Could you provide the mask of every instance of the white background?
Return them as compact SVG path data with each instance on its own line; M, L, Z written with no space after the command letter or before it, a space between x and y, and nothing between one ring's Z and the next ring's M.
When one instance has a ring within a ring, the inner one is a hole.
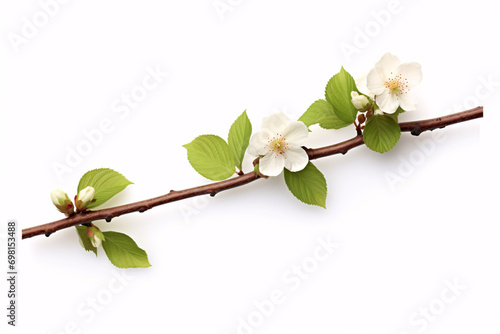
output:
M381 155L361 146L346 154L315 161L329 183L327 210L302 204L289 193L281 176L264 180L208 198L180 202L96 224L103 229L128 233L148 252L152 268L120 270L113 267L101 251L97 258L80 247L74 229L60 231L48 238L41 236L22 241L19 246L18 327L11 329L2 310L2 327L17 333L425 333L500 333L500 254L498 209L498 92L500 88L498 14L491 1L478 0L465 4L431 1L254 1L221 0L232 9L219 15L212 0L174 1L72 1L50 8L52 17L45 15L39 1L3 1L0 7L1 52L0 197L3 246L7 219L17 219L22 229L62 218L50 203L49 190L60 187L74 197L79 178L90 169L105 167L116 169L134 183L106 205L122 204L209 182L190 168L183 145L201 134L216 134L226 138L230 124L246 109L256 132L263 117L280 110L297 119L323 92L328 79L343 66L355 77L362 75L388 50L404 61L420 61L425 79L416 90L419 110L402 115L401 120L409 121L445 115L479 105L485 106L485 118L414 137L404 133L394 151ZM138 91L150 68L169 73L133 108L117 110L123 95ZM335 132L315 128L307 146L315 147L337 142L355 135L353 128ZM58 176L53 165L66 164L70 151L86 145L85 132L96 135L85 156ZM338 246L331 254L321 250L319 240L333 240ZM108 132L99 137L95 131L108 119ZM295 264L310 272L301 276L290 271ZM0 285L3 306L7 301L5 279ZM261 302L281 292L279 303ZM4 269L6 254L2 246L1 264ZM391 185L388 175L400 177ZM250 169L251 156L246 158L246 170ZM40 27L29 30L27 21ZM458 283L455 293L447 287Z

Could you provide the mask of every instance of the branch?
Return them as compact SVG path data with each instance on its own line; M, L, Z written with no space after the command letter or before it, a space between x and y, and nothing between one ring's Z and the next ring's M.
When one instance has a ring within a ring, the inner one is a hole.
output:
M446 126L470 120L483 117L483 107L477 107L472 109L457 113L441 117L425 120L409 122L403 122L399 123L402 132L409 132L413 135L417 136L426 131L430 131L446 127ZM336 154L346 154L351 149L363 144L363 140L362 135L357 135L356 137L340 143L324 147L313 149L306 149L309 156L310 160L316 159Z
M76 214L64 219L45 224L27 228L22 231L22 239L24 239L43 234L49 236L56 231L77 225L89 223L98 220L105 220L109 222L114 218L132 212L143 212L160 205L189 198L208 194L213 197L219 192L237 187L252 182L262 177L254 171L234 178L201 186L178 191L172 190L167 194L157 197L133 203L101 210L85 212ZM399 123L402 132L409 132L417 136L422 132L446 127L446 126L478 118L483 117L483 107L476 107L476 108L442 117L419 121ZM337 154L345 154L350 150L364 143L362 135L358 135L343 142L324 147L313 149L305 148L310 160L316 159Z

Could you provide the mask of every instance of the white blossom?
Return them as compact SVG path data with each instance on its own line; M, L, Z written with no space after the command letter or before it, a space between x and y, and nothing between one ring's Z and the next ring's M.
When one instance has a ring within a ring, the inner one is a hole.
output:
M259 169L262 174L269 176L276 176L280 174L284 167L293 172L303 170L309 161L307 153L301 146L304 145L308 135L308 128L303 122L297 121L291 121L285 114L278 112L262 120L262 130L252 136L248 149L249 154L260 157L259 164Z
M368 73L367 80L367 87L375 96L375 101L382 112L389 113L393 113L397 110L399 106L406 111L411 111L416 109L416 101L410 91L421 82L422 78L421 64L414 62L400 64L399 58L387 52L375 65L375 67Z

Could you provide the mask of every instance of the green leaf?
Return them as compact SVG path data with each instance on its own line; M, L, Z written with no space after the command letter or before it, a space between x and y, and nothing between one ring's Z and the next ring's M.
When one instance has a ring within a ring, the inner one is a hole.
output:
M326 86L325 95L326 99L333 107L335 113L339 119L347 123L353 123L355 120L358 112L352 103L351 92L354 91L358 91L354 80L350 74L342 67L340 72L332 77Z
M245 110L236 120L232 125L229 131L228 140L229 149L230 148L234 158L235 165L240 171L242 168L242 163L244 156L246 150L249 144L250 137L252 133L252 127Z
M327 129L340 129L342 128L354 124L351 122L346 122L340 119L334 111L333 107L332 106L329 110L329 114L328 114L319 120L319 124L322 128Z
M317 124L321 118L329 114L329 109L334 109L327 101L323 100L318 100L314 102L298 120L304 123L308 127L314 124Z
M396 111L395 111L394 115L398 116L398 115L403 113L406 112L405 110L401 108L401 107L400 105Z
M326 181L322 173L310 162L303 170L296 172L291 172L287 169L284 170L285 181L288 188L296 198L307 204L315 205L326 208L326 204L327 188Z
M405 111L405 110L400 107L398 107L398 108L395 112L391 114L383 113L384 117L385 116L391 117L396 123L398 123L398 119L399 115L407 111Z
M183 145L188 151L188 159L193 168L201 175L211 180L217 181L227 179L235 173L235 166L233 154L228 145L223 139L218 136L212 135L203 135L194 139L191 143Z
M339 129L346 126L350 125L353 123L345 122L337 117L334 111L333 106L328 102L324 100L316 100L298 120L301 121L308 127L314 124L318 123L322 128L329 129Z
M90 251L94 252L97 257L97 248L92 245L91 241L86 232L87 228L86 226L78 225L80 226L75 226L76 229L79 237L79 240L81 245L86 251Z
M337 115L333 112L332 114L320 120L319 124L322 128L327 129L340 129L353 124L354 123L346 122L342 121L344 120L339 119Z
M389 151L394 147L399 140L401 135L400 125L389 115L374 115L367 120L363 134L363 139L367 147L377 152L382 153Z
M132 238L125 234L111 231L102 232L106 240L101 243L105 252L112 264L119 268L146 268L151 266L146 253L143 249L139 248Z
M88 186L94 187L95 191L94 199L97 201L87 204L87 208L93 208L103 204L118 193L125 189L128 185L133 184L122 175L114 170L107 168L101 168L92 170L84 174L80 180L78 187L77 193Z

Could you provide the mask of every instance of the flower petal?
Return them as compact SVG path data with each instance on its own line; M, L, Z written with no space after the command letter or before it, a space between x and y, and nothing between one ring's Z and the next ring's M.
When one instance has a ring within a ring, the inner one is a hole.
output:
M420 84L420 83L422 79L422 73L421 66L419 63L415 62L410 62L412 63L405 63L400 65L397 70L402 76L408 80L408 88L411 89Z
M388 91L376 96L376 102L379 107L383 112L388 113L393 113L398 109L399 105L398 95L389 93L389 89Z
M293 121L288 123L281 134L285 139L286 142L290 145L303 145L308 136L309 132L307 126L303 122L299 121Z
M259 164L259 169L262 174L269 176L276 176L280 174L283 169L285 165L285 157L281 154L276 154L273 152L271 152L266 155L260 159Z
M268 129L275 133L281 133L284 128L288 122L290 122L289 118L284 113L278 112L277 112L268 117L262 119L262 129Z
M385 80L386 82L387 78L384 74L383 71L376 67L375 67L368 73L366 81L366 86L368 90L372 93L376 95L380 94L386 89L385 84Z
M305 150L299 146L293 146L284 153L285 157L285 162L284 160L285 167L289 170L293 172L299 171L305 168L309 161L309 158Z
M367 80L368 72L365 72L364 74L359 77L355 80L358 91L366 95L370 95L370 93L371 93L367 87ZM371 94L372 99L373 98L373 94Z
M375 68L377 68L382 71L385 76L388 77L392 76L392 72L396 72L395 71L400 64L400 61L398 57L393 55L392 54L388 52L388 53L384 54L380 60L375 64Z
M269 151L269 147L267 146L269 137L272 137L269 129L264 129L261 131L256 133L251 137L248 148L248 153L253 156L258 156L267 154Z
M403 94L400 96L400 100L401 108L404 109L406 111L412 111L416 109L416 105L417 101L413 94L409 93L405 93L407 94Z

